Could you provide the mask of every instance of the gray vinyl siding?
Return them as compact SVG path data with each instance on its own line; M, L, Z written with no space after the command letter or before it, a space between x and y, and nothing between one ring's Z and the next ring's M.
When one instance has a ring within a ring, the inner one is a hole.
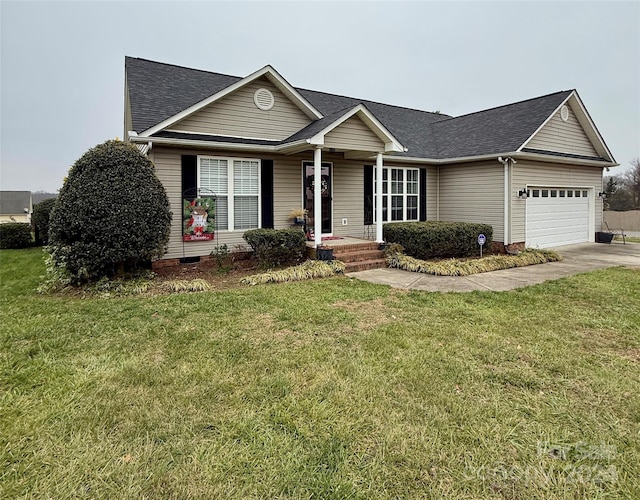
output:
M493 240L503 242L504 238L504 178L503 166L495 162L440 166L440 220L445 221L470 222L490 224L493 228Z
M325 135L325 147L340 149L380 152L384 150L384 142L366 125L358 116L353 116Z
M185 256L200 256L207 255L218 245L226 244L231 251L236 250L238 245L246 248L246 243L242 237L244 230L230 231L218 231L214 240L202 242L185 242L183 247L182 234L182 196L181 155L203 155L265 159L271 159L266 155L244 154L231 154L227 152L175 149L156 147L152 150L151 158L155 165L157 176L166 189L173 215L168 251L163 258L167 259L183 257L183 248ZM301 178L300 163L288 158L270 158L274 160L274 223L277 228L288 227L287 215L290 210L301 206L301 182L294 181Z
M303 158L297 157L278 157L274 158L274 228L279 229L290 227L291 223L288 218L288 214L293 210L303 208L302 189L302 164ZM312 154L304 160L312 159Z
M260 78L172 125L168 130L184 131L195 133L251 138L281 140L286 138L309 124L311 120L273 84L265 78ZM260 88L266 88L274 95L275 103L273 108L268 111L259 110L254 102L254 92Z
M528 148L575 154L580 155L595 157L599 156L570 107L569 108L569 117L565 123L561 118L561 113L559 109L550 120L532 139L526 146Z
M182 196L181 155L202 155L266 159L274 159L274 227L279 228L291 227L287 216L292 209L302 208L302 161L313 161L313 153L290 156L274 156L255 154L230 154L226 152L179 149L155 147L150 156L155 165L157 175L167 191L173 216L168 251L163 258L167 259L207 255L218 245L226 244L231 250L237 249L237 245L247 247L242 237L244 230L232 231L218 231L214 240L205 242L182 242ZM364 183L364 162L345 160L327 155L323 155L323 161L333 163L333 231L335 235L360 237L364 236L363 211ZM347 226L342 225L342 218L347 218Z
M335 236L342 236L363 237L364 231L364 162L354 160L345 160L334 155L323 155L322 162L328 162L332 164L332 231ZM301 208L303 203L302 180L302 166L305 161L313 161L313 152L306 153L292 157L277 157L274 162L274 220L276 227L289 227L288 214L292 209ZM342 225L342 218L347 218L347 226Z
M337 236L349 236L361 238L365 236L364 225L364 164L360 162L349 162L343 160L334 162L333 173L333 234ZM347 218L347 226L342 225L342 218Z
M439 167L435 166L427 166L427 191L426 195L427 209L427 220L437 220L438 214L437 200L438 170Z
M527 162L520 159L512 171L511 198L511 236L512 242L525 242L526 201L518 198L518 191L530 186L549 187L563 187L586 188L591 190L589 196L593 197L595 231L600 231L602 223L602 200L597 196L602 190L602 167L595 167L575 166L551 163L533 162Z

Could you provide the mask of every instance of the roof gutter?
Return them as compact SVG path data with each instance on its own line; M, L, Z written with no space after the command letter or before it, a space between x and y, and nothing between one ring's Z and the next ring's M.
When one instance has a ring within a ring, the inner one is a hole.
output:
M478 161L487 160L494 161L496 157L496 153L483 155L440 159L430 159L415 157L404 157L392 155L384 155L382 159L392 161L401 161L411 163L417 163L431 165L443 165ZM516 152L510 152L506 153L497 153L502 155L515 156L519 154Z
M463 163L479 161L494 161L497 155L504 157L510 157L516 159L526 159L551 163L565 163L569 161L574 164L597 167L612 167L619 166L619 163L557 156L536 153L511 151L507 152L473 156L439 159L430 159L414 157L407 157L384 155L383 158L386 161L400 161L408 163L413 163L429 165L443 165Z
M230 150L255 151L258 152L268 152L272 153L281 151L281 146L257 145L238 143L214 142L209 141L193 140L171 138L155 137L142 137L130 136L129 140L134 143L147 143L165 145L216 148Z
M130 133L128 139L134 143L146 143L172 146L188 146L202 148L216 148L237 151L250 151L287 154L301 151L300 147L311 146L308 139L303 139L289 143L274 145L260 145L241 143L215 142L199 140L141 136ZM526 152L507 152L498 154L502 156L520 159L526 159L551 163L564 163L568 161L574 164L604 168L605 167L618 167L620 163L571 158ZM383 161L410 163L429 165L445 165L478 161L495 161L497 153L485 155L440 159L434 159L411 157L405 157L387 154L383 155Z

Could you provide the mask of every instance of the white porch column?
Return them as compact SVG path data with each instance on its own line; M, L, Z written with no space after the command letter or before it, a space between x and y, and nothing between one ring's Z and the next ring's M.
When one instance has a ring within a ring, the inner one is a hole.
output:
M378 153L376 160L376 241L378 243L383 243L383 198L382 194L383 190L383 162L382 153Z
M322 168L321 161L322 155L320 146L317 146L314 152L314 235L315 233L314 240L315 248L317 248L321 245L322 223L322 205L321 172Z

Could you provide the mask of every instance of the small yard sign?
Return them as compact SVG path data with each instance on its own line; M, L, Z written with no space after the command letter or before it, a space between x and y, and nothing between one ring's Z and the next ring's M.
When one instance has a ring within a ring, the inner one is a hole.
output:
M479 234L477 240L480 247L480 257L482 257L482 254L483 246L486 242L486 238L484 234Z

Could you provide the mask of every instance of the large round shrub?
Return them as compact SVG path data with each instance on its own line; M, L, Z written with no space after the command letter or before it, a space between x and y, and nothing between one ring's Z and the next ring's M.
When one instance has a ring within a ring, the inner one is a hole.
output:
M49 251L56 266L65 268L73 281L88 281L134 269L165 253L170 231L171 214L165 190L155 174L153 164L132 145L118 141L108 141L91 149L78 159L70 170L50 217L49 230Z
M36 244L46 244L48 241L48 232L50 216L52 210L56 202L56 198L50 198L34 205L31 219L34 229Z

